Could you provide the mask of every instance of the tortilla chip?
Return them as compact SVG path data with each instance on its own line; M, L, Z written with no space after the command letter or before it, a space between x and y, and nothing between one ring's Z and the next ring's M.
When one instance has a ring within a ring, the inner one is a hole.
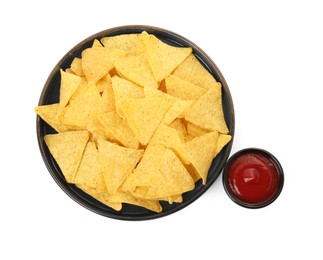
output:
M149 145L162 145L168 148L177 149L182 146L182 142L176 130L176 129L167 126L160 124L162 125L159 125L151 139L149 143Z
M161 197L166 197L181 194L194 189L195 184L190 175L172 150L160 145L153 146L148 146L141 161L133 172L129 177L132 182L134 186L148 186L150 187L146 195L146 199L157 199Z
M96 82L96 86L97 86L99 92L102 93L106 87L110 87L112 86L111 77L109 73L106 74L106 75L101 78L101 79Z
M211 130L216 130L226 135L229 131L225 121L222 107L222 103L221 86L217 85L209 89L198 101L185 111L185 119L190 122L205 129Z
M144 151L135 149L125 148L111 143L107 141L102 141L100 140L98 144L101 171L104 177L106 184L107 190L110 194L114 194L120 186L132 171L135 167L142 156Z
M100 42L99 40L95 39L94 40L92 45L92 49L94 47L103 47Z
M162 98L162 97L171 99L175 100L172 106L168 111L163 119L161 123L165 125L170 125L176 118L184 116L181 114L194 103L193 102L179 99L165 93L157 89L149 87L145 87L144 90L145 96L148 98Z
M90 141L91 142L88 142L85 148L83 156L74 180L75 184L80 184L95 188L97 184L98 178L100 174L100 170L98 158L98 151L95 143Z
M192 48L175 47L167 44L158 39L156 36L148 34L147 32L143 32L140 36L141 36L144 43L146 47L146 51L149 64L154 76L155 80L158 82L160 82L167 76L181 63L187 58L192 51Z
M123 57L115 57L115 66L117 71L121 76L134 83L138 85L143 87L148 86L158 88L157 83L153 75L146 57L145 53L141 54Z
M112 79L112 86L115 97L115 102L116 110L119 116L123 118L124 118L122 111L120 110L120 106L125 99L130 99L143 98L144 96L144 92L143 88L127 80L121 78L115 75Z
M60 104L58 103L54 103L56 104L44 105L35 107L34 110L43 120L58 132L64 132L69 130L70 129L59 121L58 117L62 110L62 108Z
M181 99L186 100L196 100L200 98L206 91L205 89L187 81L172 75L169 75L169 76L165 78L166 90L168 94Z
M132 99L124 100L120 107L130 127L135 135L135 137L141 144L146 145L149 141L157 127L164 117L167 112L173 104L174 100L169 99L165 98L144 98L142 99Z
M114 139L126 147L136 149L138 148L139 144L138 140L136 139L134 134L128 124L127 121L118 116L118 114L114 111L110 111L112 112L105 113L98 116L98 119L104 128L102 129L106 132L105 133L109 139Z
M112 83L110 78L110 83L105 84L104 89L103 87L102 97L103 107L105 112L109 112L114 111L116 110L114 92L112 87ZM105 78L105 77L98 81L99 82ZM109 75L108 73L107 75Z
M209 169L213 160L217 147L217 143L219 135L220 134L216 131L211 132L195 138L192 140L183 144L183 149L181 153L183 157L185 157L192 165L196 170L202 179L205 186Z
M60 100L59 102L63 109L66 105L67 105L71 97L75 92L78 88L82 82L82 81L81 77L64 72L61 68L60 72L61 76L60 93Z
M97 190L97 189L83 185L77 185L77 187L81 189L100 202L111 208L112 208L117 211L120 211L122 208L122 204L119 202L111 202L110 199L110 195L106 192L102 192Z
M182 195L174 195L172 196L159 198L159 200L166 201L170 204L173 204L174 202L177 203L181 203L183 202L183 198Z
M86 78L89 82L93 82L95 83L99 80L110 71L114 67L105 48L96 46L91 48L85 49L82 53L82 66L84 74Z
M88 141L89 137L89 133L86 131L70 131L62 133L45 135L44 140L50 152L59 166L65 178L68 183L73 183L80 163L82 158L83 152Z
M84 77L84 74L82 66L82 60L80 58L76 57L75 57L72 62L70 66L70 70L76 75L82 77Z
M160 201L154 200L141 199L132 195L128 193L120 192L118 192L110 196L109 200L112 202L126 203L135 205L146 208L150 210L158 213L162 211L162 208L159 202Z
M231 141L232 137L231 135L221 134L220 133L217 143L217 145L214 157L216 157L218 153L220 153L224 146L228 144Z
M194 138L205 134L209 132L209 131L193 124L189 122L188 122L186 126L188 136L188 140L190 140L194 139Z
M71 99L70 104L64 109L59 118L63 124L79 127L85 130L97 116L105 111L105 110L101 96L98 91L96 85L93 83L89 83L86 89L81 89L83 93L76 98Z
M190 54L174 71L172 74L187 81L188 81L205 89L208 89L213 87L218 84L219 84L215 79L202 65L194 55L195 54Z
M124 51L129 55L137 54L138 46L140 44L139 39L139 34L123 34L121 35L112 36L108 37L105 37L101 39L101 43L106 47L119 49Z
M180 138L183 143L187 142L189 139L188 140L188 135L187 130L185 125L181 119L177 119L173 121L169 126L177 130L177 132Z

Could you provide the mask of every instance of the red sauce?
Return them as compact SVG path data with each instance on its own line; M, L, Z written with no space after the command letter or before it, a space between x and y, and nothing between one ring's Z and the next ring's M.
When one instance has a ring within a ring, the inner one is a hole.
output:
M279 189L279 170L277 167L275 162L270 156L263 152L255 150L239 154L239 156L233 159L228 166L227 170L227 188L230 194L232 195L242 202L250 204L259 204L264 203L273 198L277 193Z

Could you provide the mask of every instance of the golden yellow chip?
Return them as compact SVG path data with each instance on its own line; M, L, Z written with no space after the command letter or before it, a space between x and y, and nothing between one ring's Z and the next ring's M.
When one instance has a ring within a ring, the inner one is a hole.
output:
M215 80L215 79L202 65L193 54L190 54L174 71L172 74L178 77L195 84L203 88L208 89L213 87L219 83Z
M150 210L158 213L162 211L162 208L158 200L151 200L143 199L136 197L131 194L122 192L117 192L109 197L109 199L111 202L118 203L126 203L135 205L146 208Z
M100 174L100 170L98 158L98 151L94 142L88 142L85 148L80 165L79 166L74 182L75 184L84 185L91 187L96 188L98 179Z
M104 111L108 112L115 111L116 109L115 102L114 91L113 91L111 79L110 80L110 84L105 84L104 88L103 89L102 95L102 99L104 110ZM102 79L99 81L100 82Z
M156 81L160 82L167 76L181 63L187 58L192 51L192 48L175 47L167 44L163 42L153 35L144 32L139 36L143 38L142 39L146 47L146 52L149 64L154 76Z
M124 118L122 111L120 110L120 106L125 99L132 99L141 98L145 97L143 88L127 80L121 78L117 76L113 76L115 77L112 77L112 86L115 97L115 102L116 110L119 116L123 118Z
M172 122L178 118L182 118L183 117L183 113L190 107L191 107L193 102L192 101L177 99L176 97L172 106L166 114L161 123L166 125L170 125Z
M176 130L176 129L163 125L159 125L159 126L152 137L149 143L149 145L162 145L168 148L171 148L178 151L182 144L182 142Z
M59 114L62 112L62 108L60 104L58 103L53 104L40 106L35 107L34 110L44 121L52 127L58 132L64 132L68 130L69 130L69 128L60 122L58 118Z
M149 86L151 87L158 88L158 85L153 75L146 57L145 53L140 54L136 55L121 57L115 57L115 62L114 64L119 75L130 81L134 82L134 83L143 87Z
M120 107L126 119L136 138L141 144L146 145L149 141L157 127L164 117L167 112L173 104L174 100L169 99L165 98L145 98L141 99L130 99L124 100Z
M82 158L83 152L88 141L89 137L89 133L86 131L70 131L62 133L45 135L44 140L50 152L59 166L65 178L68 183L73 183L80 163Z
M185 125L181 119L177 119L173 121L169 126L177 130L177 132L180 138L183 143L187 142L189 140L187 130Z
M217 85L208 90L198 101L185 111L185 119L190 122L205 129L212 130L216 130L226 135L229 131L224 118L224 114L222 108L222 103L221 86Z
M74 58L71 64L70 69L75 75L79 76L84 77L84 74L82 66L82 61L81 59L76 57L77 58Z
M81 189L100 202L114 209L114 210L119 211L122 209L122 204L119 202L111 202L110 199L110 194L106 192L103 192L91 187L89 187L85 185L77 185L77 187Z
M175 101L174 102L171 108L170 108L161 122L161 124L168 125L169 125L177 118L181 118L184 111L190 107L193 103L192 101L182 100L169 95L157 89L149 87L145 87L144 90L145 96L148 98L165 98L172 99Z
M170 75L165 79L166 91L168 94L181 99L186 100L196 100L200 98L206 91L205 89L187 81L172 75Z
M132 54L130 55L136 54L138 49L138 45L140 44L139 39L139 34L122 34L124 35L119 35L101 38L101 42L104 46L109 48L113 48L125 51L127 55Z
M111 143L107 141L100 140L98 144L100 163L100 167L106 183L107 190L110 194L114 194L132 171L135 167L142 156L144 151L135 149L125 148Z
M100 42L100 41L96 39L93 41L92 48L95 47L103 47Z
M159 198L159 200L166 201L170 204L173 204L174 202L177 203L181 203L183 202L183 198L182 195L174 195L172 196Z
M133 187L132 190L138 186L146 186L150 187L146 195L146 199L155 199L181 194L194 189L195 185L193 180L183 165L173 151L161 145L152 145L147 147L147 148L142 159L136 168L126 181L125 185L128 181L128 187Z
M203 184L205 184L207 179L209 169L214 158L214 155L217 148L217 143L219 135L220 134L216 131L211 132L195 138L192 140L183 144L183 149L181 152L182 156L186 158L192 165L196 170L203 181Z
M188 140L190 140L194 139L194 138L205 134L209 132L209 131L193 124L189 122L188 122L186 126L188 136Z
M101 79L96 82L96 86L97 86L99 92L102 93L108 86L108 88L112 86L111 77L109 73L106 74L106 75L101 78Z
M232 137L231 135L224 134L220 134L217 142L217 146L214 156L215 158L219 152L220 154L220 152L223 148L226 145L231 141Z
M76 97L72 99L67 107L63 111L60 117L61 122L66 125L75 126L84 129L86 129L89 124L101 113L106 111L103 105L102 97L99 93L95 84L90 82L87 87L81 90L83 94L80 94Z
M96 46L91 48L85 49L82 53L82 66L84 74L86 78L89 82L93 82L95 83L108 73L114 67L105 48Z
M59 100L60 105L64 108L68 103L71 97L82 83L82 81L81 77L67 73L62 70L60 70L61 77L60 92L60 102Z
M128 124L127 121L118 116L118 114L114 111L112 111L107 113L101 114L98 117L99 122L102 124L104 132L109 139L116 140L121 144L129 148L137 149L139 145L139 143L131 129Z

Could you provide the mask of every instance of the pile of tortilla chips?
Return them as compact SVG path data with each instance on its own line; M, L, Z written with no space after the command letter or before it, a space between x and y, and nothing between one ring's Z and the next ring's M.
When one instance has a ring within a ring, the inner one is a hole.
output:
M159 201L167 201L171 203L181 203L183 193L193 190L197 181L202 179L202 184L206 183L209 169L213 159L231 139L224 117L222 106L221 84L202 66L192 52L191 48L176 47L166 44L153 35L144 32L140 34L127 34L103 38L99 41L95 40L92 47L84 50L80 58L75 58L68 69L60 71L61 79L59 103L37 106L34 111L45 121L59 133L49 134L43 138L50 152L58 164L67 182L75 185L97 200L118 211L122 209L122 203L134 204L156 212L163 211Z

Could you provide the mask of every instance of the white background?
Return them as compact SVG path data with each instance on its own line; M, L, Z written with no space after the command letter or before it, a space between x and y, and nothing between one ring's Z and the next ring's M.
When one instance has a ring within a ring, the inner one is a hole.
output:
M323 39L323 18L321 1L178 1L174 0L146 1L98 1L0 1L1 46L0 51L0 105L1 161L0 196L1 202L0 225L0 259L224 259L322 259L323 206L322 135ZM48 172L41 158L36 138L36 117L33 111L49 73L63 55L81 40L104 29L127 24L141 24L157 26L173 31L191 40L203 49L216 63L226 79L232 94L235 107L236 129L232 152L248 147L260 147L271 152L280 160L285 172L285 186L279 198L270 206L257 210L245 209L234 204L225 194L220 177L200 199L177 213L157 220L134 222L121 221L102 217L83 208L68 197L57 185Z

